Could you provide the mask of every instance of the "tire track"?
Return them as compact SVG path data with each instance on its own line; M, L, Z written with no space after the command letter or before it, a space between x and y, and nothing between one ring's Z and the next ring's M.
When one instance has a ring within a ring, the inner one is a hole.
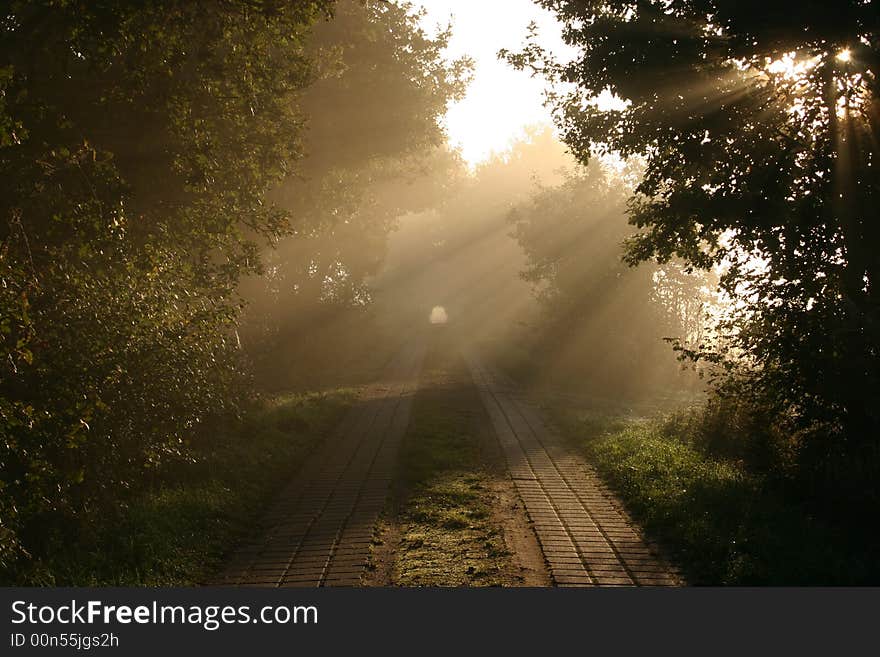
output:
M682 584L681 576L660 556L658 549L643 539L639 530L623 509L621 504L600 480L596 472L578 455L572 452L526 400L517 395L514 387L495 370L484 363L476 353L468 352L465 356L506 458L511 476L533 523L555 582L562 586L669 586Z
M305 586L358 586L368 561L373 531L387 496L400 443L408 424L412 397L416 387L426 348L424 339L418 339L404 347L387 367L379 383L369 386L359 401L346 415L337 430L306 463L264 518L262 532L237 550L221 573L210 583L214 585L276 587Z

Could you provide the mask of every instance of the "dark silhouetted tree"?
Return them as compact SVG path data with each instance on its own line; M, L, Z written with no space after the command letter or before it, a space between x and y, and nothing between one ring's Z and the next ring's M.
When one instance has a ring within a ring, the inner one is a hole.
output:
M859 456L850 465L876 458L880 425L880 224L877 220L880 41L880 6L871 1L795 2L648 0L615 3L578 0L539 0L565 23L565 40L581 50L571 63L554 63L533 43L509 58L515 65L537 68L556 81L571 83L573 91L560 91L554 102L565 140L583 162L601 150L645 157L645 174L630 205L630 221L640 229L627 246L630 262L684 258L692 267L722 269L721 285L731 299L731 308L718 328L723 339L688 353L726 364L739 372L737 393L772 411L799 454L814 464L827 463L833 454ZM595 101L602 94L617 97L616 105Z

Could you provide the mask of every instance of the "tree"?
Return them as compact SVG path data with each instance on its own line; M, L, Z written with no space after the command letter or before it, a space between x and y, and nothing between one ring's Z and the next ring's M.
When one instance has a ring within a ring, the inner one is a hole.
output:
M420 25L422 14L410 3L361 2L346 0L337 3L333 19L317 25L307 49L319 66L318 79L296 99L309 118L304 140L305 159L299 169L275 187L270 197L295 217L294 231L264 253L267 276L251 279L243 293L249 304L244 329L245 342L263 363L289 371L301 368L304 359L327 351L327 344L316 345L337 326L345 338L355 324L362 330L372 296L367 280L378 272L385 256L386 240L399 216L437 201L440 190L430 189L424 181L438 179L437 170L450 171L454 166L444 149L445 137L441 123L447 104L464 93L470 66L468 59L448 61L443 52L450 36L448 30L431 37ZM324 337L312 329L322 325ZM282 374L266 372L275 380ZM279 358L279 349L289 353Z
M627 246L630 263L681 257L694 268L722 268L721 287L731 299L731 309L719 327L726 341L691 352L695 357L727 362L744 374L746 383L737 390L772 408L800 452L826 457L835 452L876 459L880 425L880 304L877 290L880 283L880 226L873 211L877 201L878 71L880 60L880 14L876 3L853 0L832 3L787 1L774 3L678 0L644 0L616 3L575 0L539 0L563 21L567 42L580 48L579 58L567 64L553 62L533 43L509 59L516 65L538 68L556 81L571 83L575 90L556 95L557 117L567 142L582 162L603 150L645 157L645 174L630 205L630 221L640 229ZM601 95L617 102L596 102Z
M704 279L684 273L677 264L630 269L621 257L621 248L630 230L625 218L626 204L638 167L616 171L595 161L588 166L569 171L563 183L556 187L540 187L529 201L518 205L509 216L515 227L515 235L528 259L522 276L536 287L544 310L536 344L543 366L541 376L602 395L637 395L681 383L675 363L663 339L693 340L702 322L703 305L699 289Z
M266 201L267 191L291 171L301 156L302 113L292 99L315 77L303 43L312 23L329 12L331 2L266 0L108 2L15 0L4 5L0 26L0 408L0 567L37 548L97 510L113 510L166 460L185 456L198 426L217 413L236 406L241 378L233 331L239 303L233 294L241 274L258 269L256 238L274 238L288 229L286 212Z
M469 172L463 161L455 160L457 166L441 167L437 174L449 187L434 208L404 218L382 273L375 282L377 304L388 314L405 315L410 322L425 323L434 306L443 306L456 329L476 340L505 333L519 322L533 304L529 286L518 276L525 264L523 251L512 237L508 216L514 207L528 198L536 183L553 184L562 178L558 170L573 164L561 143L548 130L532 130L503 153L498 153Z

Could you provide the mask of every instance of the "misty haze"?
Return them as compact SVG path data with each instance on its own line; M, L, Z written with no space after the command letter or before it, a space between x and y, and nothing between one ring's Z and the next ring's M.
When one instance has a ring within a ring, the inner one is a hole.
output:
M880 542L872 518L880 511L880 226L877 222L880 24L876 2L797 3L544 0L268 0L113 2L11 0L0 19L0 577L6 586L504 586L880 585Z

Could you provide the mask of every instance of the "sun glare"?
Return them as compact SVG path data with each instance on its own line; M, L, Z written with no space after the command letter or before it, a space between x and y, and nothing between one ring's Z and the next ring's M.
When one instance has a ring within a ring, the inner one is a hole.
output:
M841 51L836 55L836 59L841 62L845 63L851 61L851 52L848 48Z
M795 52L788 52L778 59L774 60L767 58L765 68L766 72L775 76L780 77L789 82L798 81L804 78L809 71L816 67L822 59L818 56L807 58L801 57Z
M598 110L603 112L616 111L624 111L633 104L630 100L619 97L610 90L606 88L597 96L590 100L589 104L595 106Z
M464 98L449 107L444 123L451 144L460 150L465 161L472 167L488 159L492 154L507 151L514 141L525 136L527 127L553 124L550 110L543 105L545 82L524 72L515 70L505 62L498 59L498 51L505 48L515 51L523 44L530 22L538 26L539 43L564 60L574 51L562 42L560 25L551 13L539 7L530 0L482 0L475 2L460 0L422 0L416 3L427 11L421 24L430 33L451 23L452 35L446 54L449 58L470 57L474 63L473 79Z

